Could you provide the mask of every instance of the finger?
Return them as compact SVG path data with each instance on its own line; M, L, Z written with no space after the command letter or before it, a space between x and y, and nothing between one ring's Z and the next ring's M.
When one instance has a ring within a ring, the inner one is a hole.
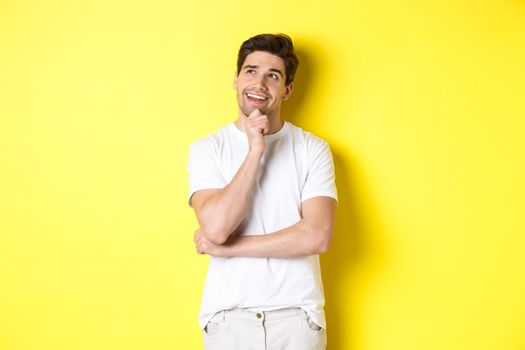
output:
M194 236L194 241L195 241L201 238L202 237L202 233L201 233L200 229L199 229L195 231Z
M266 134L269 132L269 123L267 120L264 124L263 133Z
M259 109L255 109L249 114L248 119L252 119L252 118L257 116L260 115L261 115L261 111Z
M201 246L197 244L195 247L196 252L199 254L203 254L204 252L201 247Z
M247 124L250 125L254 123L260 122L263 121L267 121L269 120L268 116L264 115L265 114L262 114L258 115L251 117L247 120Z
M260 120L253 122L248 125L251 128L263 128L269 125L269 121L267 120Z
M261 133L265 134L269 132L269 122L267 121L262 121L256 125L256 129Z

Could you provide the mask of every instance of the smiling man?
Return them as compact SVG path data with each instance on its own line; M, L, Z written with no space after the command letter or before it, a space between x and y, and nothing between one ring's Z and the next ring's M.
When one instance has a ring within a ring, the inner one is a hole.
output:
M294 77L298 64L291 39L285 35L261 34L246 40L239 50L234 84L240 113L235 121L191 145L188 168L190 183L189 203L194 208L200 227L193 235L197 252L211 256L199 317L205 350L239 349L326 349L326 325L324 311L324 298L318 254L326 251L331 240L337 199L333 161L329 146L325 141L281 119L281 106L292 94Z

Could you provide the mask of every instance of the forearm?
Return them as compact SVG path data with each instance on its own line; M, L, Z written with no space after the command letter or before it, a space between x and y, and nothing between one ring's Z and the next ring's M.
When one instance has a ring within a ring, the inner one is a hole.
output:
M243 220L251 195L252 189L256 180L261 157L261 154L249 151L244 161L230 183L222 189L206 199L198 216L198 219L204 234L213 241L220 244L224 242Z
M316 225L312 225L302 219L301 221L285 229L268 234L252 236L246 236L236 237L221 246L222 250L220 254L224 256L241 256L258 257L281 258L289 258L302 257L322 253L327 251L330 243L332 232L331 227L323 227Z

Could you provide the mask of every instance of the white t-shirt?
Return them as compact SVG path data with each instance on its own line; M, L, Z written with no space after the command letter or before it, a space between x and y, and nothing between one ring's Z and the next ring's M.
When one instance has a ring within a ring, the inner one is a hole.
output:
M323 140L285 121L283 127L276 133L265 136L265 149L246 215L237 230L243 235L260 235L275 232L297 223L301 218L301 203L307 199L319 196L327 196L337 199L333 161L328 144ZM304 309L317 324L325 329L324 296L318 254L299 258L211 257L207 275L199 317L199 323L202 329L215 313L224 310L239 308L255 311L268 311L295 306ZM197 191L205 189L224 188L232 179L245 159L248 151L248 142L246 134L231 123L210 135L191 144L188 167L190 187L189 198Z

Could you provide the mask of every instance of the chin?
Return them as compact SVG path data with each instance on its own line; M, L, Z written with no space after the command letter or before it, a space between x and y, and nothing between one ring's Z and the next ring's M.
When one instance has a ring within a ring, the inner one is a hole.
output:
M251 113L256 108L254 107L241 107L241 111L247 118Z
M260 109L261 113L269 117L270 118L274 115L274 111L270 109L269 109L265 106L260 107L254 106L250 104L245 104L241 106L241 112L247 117L256 109Z

